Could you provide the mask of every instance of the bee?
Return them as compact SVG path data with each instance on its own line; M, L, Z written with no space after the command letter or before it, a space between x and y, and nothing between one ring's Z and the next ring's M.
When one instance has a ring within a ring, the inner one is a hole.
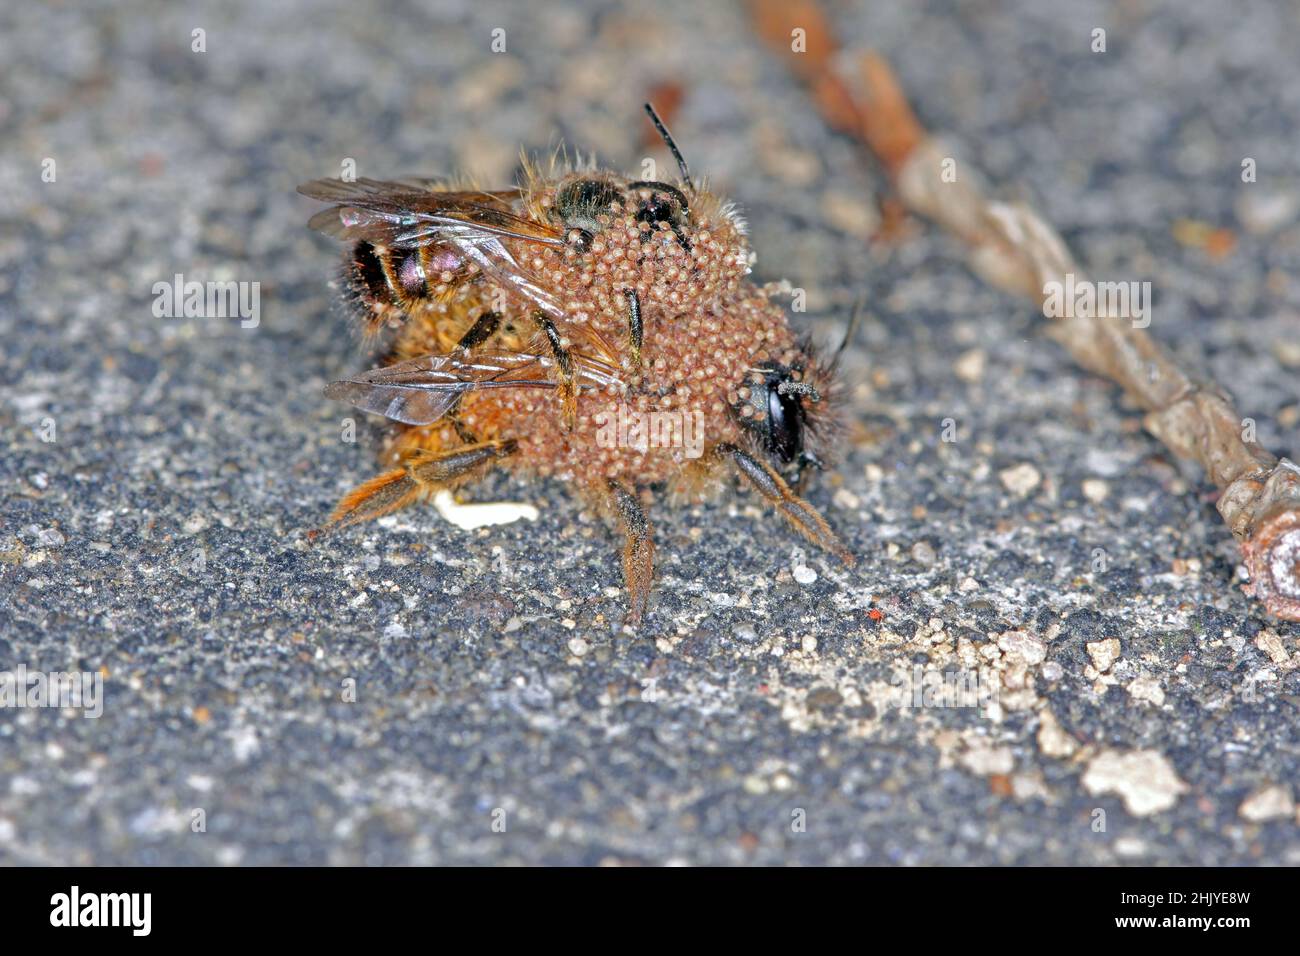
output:
M623 534L622 564L628 602L625 624L643 621L654 571L654 539L647 507L655 493L697 499L731 470L811 542L851 565L855 558L801 493L807 475L823 468L836 430L834 370L843 344L829 363L819 360L810 343L792 330L774 289L758 287L748 279L753 259L737 208L693 181L681 151L648 103L645 109L674 158L680 175L676 182L634 180L587 165L526 163L520 186L504 190L454 189L433 181L317 180L298 187L302 194L331 205L311 218L310 227L351 244L341 280L347 301L367 331L386 340L380 366L327 386L325 394L395 423L381 455L387 469L341 498L323 531L387 515L445 489L456 489L496 468L564 481ZM689 424L700 437L693 446L683 439Z

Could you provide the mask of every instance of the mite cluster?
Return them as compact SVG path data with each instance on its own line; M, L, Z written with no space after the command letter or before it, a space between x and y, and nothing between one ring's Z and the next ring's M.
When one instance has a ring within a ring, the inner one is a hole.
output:
M731 467L812 542L853 560L819 514L796 493L809 470L823 467L818 448L833 432L832 373L791 330L783 308L747 279L752 258L742 221L731 206L695 184L670 137L646 106L679 162L680 183L630 180L605 170L527 167L521 186L504 191L454 190L425 183L316 181L299 190L334 205L312 219L312 226L354 244L343 275L348 297L369 330L387 337L381 366L329 387L326 393L398 423L383 455L392 469L355 489L340 502L329 525L343 526L389 513L442 488L456 487L496 466L569 482L625 531L624 571L631 598L629 622L642 618L653 571L653 539L643 504L654 489L696 496ZM632 422L637 441L610 424Z

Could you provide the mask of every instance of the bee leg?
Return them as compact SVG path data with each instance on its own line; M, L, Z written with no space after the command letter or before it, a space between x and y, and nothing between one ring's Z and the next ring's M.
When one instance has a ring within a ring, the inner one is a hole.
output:
M480 345L492 336L498 330L502 316L500 312L488 310L481 314L470 329L460 338L455 347L457 351L468 352ZM458 395L446 413L445 413L462 443L469 445L477 444L477 440L456 415L462 396Z
M489 310L480 315L471 328L461 337L456 346L458 350L468 351L473 349L484 342L494 334L499 327L502 316L500 312Z
M853 565L856 559L836 536L822 516L807 502L794 493L780 475L771 468L733 445L725 443L717 446L717 453L731 459L744 479L779 511L791 525L813 543L834 554L847 565Z
M629 307L629 345L631 356L631 365L634 370L639 370L641 366L641 352L643 341L643 323L638 292L634 289L626 289L623 294L627 298Z
M623 554L623 565L625 584L629 593L629 607L624 623L634 627L641 623L646 609L653 573L654 546L651 525L635 493L619 482L611 479L607 483L609 497L626 538Z
M322 531L345 527L389 514L443 488L454 488L474 477L496 461L513 453L517 446L514 440L488 442L445 452L415 452L401 467L372 478L344 496L331 515L324 528L312 533L313 538Z
M576 411L577 385L570 352L563 343L561 335L552 321L541 312L535 312L533 318L547 338L556 363L559 389L563 404L565 421L569 431L573 431L576 426L577 413Z

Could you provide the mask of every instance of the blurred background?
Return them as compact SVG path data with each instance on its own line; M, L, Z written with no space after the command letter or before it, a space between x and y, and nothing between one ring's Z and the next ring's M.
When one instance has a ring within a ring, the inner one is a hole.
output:
M1042 316L972 277L957 242L889 207L888 181L854 141L831 132L785 61L762 43L746 3L152 3L7 5L0 28L0 665L103 673L105 716L0 708L0 861L12 863L1300 863L1295 810L1298 627L1269 620L1240 593L1235 550L1196 471L1169 459L1110 385L1079 372L1041 332ZM314 207L294 186L354 164L362 177L472 173L490 187L511 182L522 150L546 153L561 142L620 170L669 159L639 109L657 103L694 171L740 204L751 225L758 282L786 279L807 292L808 313L792 319L823 342L838 342L853 300L866 296L866 319L844 361L851 423L840 464L811 496L863 560L849 573L814 555L744 494L691 508L655 510L660 570L645 629L622 633L615 540L559 486L492 478L473 498L530 500L539 520L463 533L424 508L309 548L304 538L346 489L371 474L381 431L366 421L351 444L320 387L366 361L329 288L341 251L304 226ZM871 48L891 61L921 120L1008 196L1030 199L1096 273L1153 282L1153 335L1231 390L1268 449L1295 457L1300 416L1300 172L1295 3L824 3L844 64ZM185 278L259 283L259 321L157 317L153 286ZM1006 685L1001 708L899 708L912 668L966 669L977 659ZM1256 160L1257 182L1242 184L1242 159ZM943 420L957 423L959 441L940 442Z

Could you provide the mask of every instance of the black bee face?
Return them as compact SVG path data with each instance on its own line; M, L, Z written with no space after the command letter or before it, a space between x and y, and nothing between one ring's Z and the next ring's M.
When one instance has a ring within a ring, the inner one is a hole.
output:
M808 465L820 467L816 457L809 454L806 447L809 424L808 404L822 401L817 388L805 379L802 365L788 366L767 360L754 366L738 394L740 399L735 408L737 419L779 468L794 466L799 474Z
M642 232L652 232L657 229L660 223L666 224L686 251L690 252L690 242L683 230L688 223L689 205L685 195L677 188L669 184L653 181L638 181L627 184L627 192L635 201L635 219L642 224Z

